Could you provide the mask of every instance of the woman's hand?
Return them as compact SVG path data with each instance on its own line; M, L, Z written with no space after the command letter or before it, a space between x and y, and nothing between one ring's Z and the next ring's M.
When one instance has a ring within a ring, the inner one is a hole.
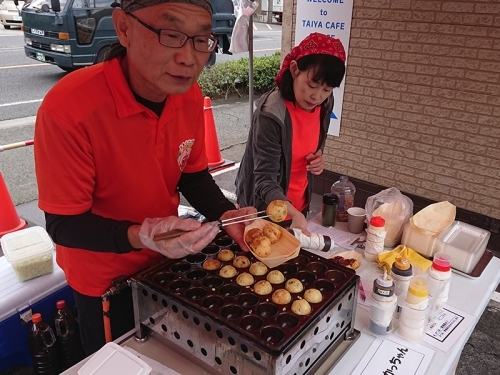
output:
M318 175L322 173L324 169L324 166L325 162L321 150L319 150L314 154L310 154L306 156L307 163L306 170L311 173L315 175Z
M249 250L244 241L244 234L245 226L251 223L251 221L247 222L241 223L236 224L228 225L223 228L227 233L231 237L236 241L242 250L247 251ZM249 214L255 213L258 211L253 207L251 206L235 210L226 211L219 219L222 220ZM251 218L250 216L247 218Z
M294 207L293 206L289 201L286 202L287 206L287 211L288 215L292 220L292 224L291 222L290 228L296 228L301 230L305 235L309 236L312 234L308 231L307 226L307 221L303 214Z

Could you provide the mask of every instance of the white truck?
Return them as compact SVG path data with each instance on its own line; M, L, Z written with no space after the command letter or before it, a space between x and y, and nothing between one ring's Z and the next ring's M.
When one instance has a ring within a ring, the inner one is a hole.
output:
M263 17L263 21L270 23L274 22L282 24L283 8L283 4L285 0L261 0L260 9L260 13ZM272 4L269 3L272 1ZM271 8L268 7L271 6Z

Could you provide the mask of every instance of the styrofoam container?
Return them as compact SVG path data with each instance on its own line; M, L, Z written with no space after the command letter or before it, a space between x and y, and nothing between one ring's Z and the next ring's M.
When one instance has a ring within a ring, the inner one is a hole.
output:
M147 375L153 370L148 364L130 352L113 342L109 342L91 357L78 371L78 375L108 375L112 374L129 375Z
M451 256L451 267L465 273L470 273L474 268L484 253L490 237L490 232L488 231L460 221L454 221L454 223L437 238L434 244L434 252L442 252Z
M53 254L54 246L52 241L45 229L39 226L35 226L5 234L0 240L2 249L6 258L12 266L18 279L24 281L49 273L53 271Z

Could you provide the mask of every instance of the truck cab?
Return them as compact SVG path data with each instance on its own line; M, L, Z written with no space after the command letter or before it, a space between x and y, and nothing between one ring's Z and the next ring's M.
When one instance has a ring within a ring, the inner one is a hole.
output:
M59 66L63 70L70 71L104 61L105 54L113 43L118 41L112 19L112 13L119 4L120 0L33 0L24 4L22 11L23 28L25 39L25 55L30 58ZM214 10L212 27L214 33L219 39L218 49L212 53L206 65L212 66L216 60L216 51L222 53L229 53L229 47L236 18L234 14L234 6L232 0L212 0L212 6ZM18 0L13 1L18 4Z

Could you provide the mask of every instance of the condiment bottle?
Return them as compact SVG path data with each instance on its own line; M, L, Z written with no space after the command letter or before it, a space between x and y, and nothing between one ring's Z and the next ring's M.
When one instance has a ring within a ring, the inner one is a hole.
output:
M331 226L335 226L338 201L338 197L334 194L328 193L323 195L322 216L322 225L326 227Z
M429 322L434 320L441 312L443 306L444 306L448 299L449 288L451 279L451 257L447 254L439 252L434 255L432 264L428 271L429 289Z
M393 264L391 270L391 274L393 278L395 287L395 293L398 298L397 309L396 307L395 317L399 319L404 301L406 297L410 283L411 278L413 273L412 265L406 257L398 257Z
M56 302L57 310L54 319L57 341L57 346L59 353L59 357L61 364L61 370L66 370L80 361L85 357L84 351L81 343L78 324L73 315L71 310L67 307L64 300L60 300Z
M410 340L418 340L423 336L426 324L426 319L428 311L429 300L428 295L428 281L426 277L422 275L411 278L406 298L402 308L401 314L398 327L398 332L404 337Z
M364 255L367 260L372 261L376 261L378 254L384 251L384 242L386 233L385 228L385 220L380 216L374 216L370 218L369 225L367 229L367 236L366 238Z
M36 313L32 315L32 324L29 330L29 345L30 353L33 364L34 373L37 375L57 375L61 372L59 370L58 355L56 347L56 338L52 329L47 323L43 321L40 313Z
M349 181L348 176L340 176L340 179L332 185L331 189L331 193L337 195L339 200L338 205L336 216L336 220L339 222L348 222L348 215L347 211L349 208L354 206L354 198L356 189L353 183Z
M383 274L374 280L373 289L370 304L370 311L369 313L370 317L369 328L374 334L384 335L392 330L392 320L397 302L397 297L394 293L394 285L392 277L387 275L387 271Z

